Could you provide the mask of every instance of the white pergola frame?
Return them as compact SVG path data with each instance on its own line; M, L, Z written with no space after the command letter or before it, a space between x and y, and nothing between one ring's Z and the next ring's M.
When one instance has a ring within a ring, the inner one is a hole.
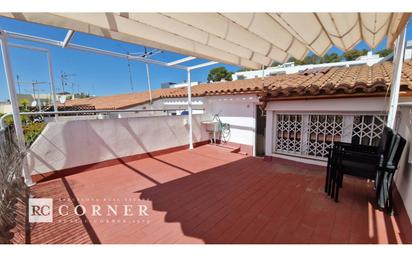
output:
M393 69L391 85L390 103L389 108L387 122L387 126L393 129L395 125L396 115L397 110L399 103L399 99L400 85L402 69L404 58L405 45L406 31L406 26L401 32L396 40L394 44L394 50Z
M171 67L176 69L185 70L187 73L188 110L189 140L189 149L193 149L192 109L191 94L191 71L197 69L216 64L217 62L212 61L192 66L183 66L179 64L195 59L195 57L187 57L174 61L168 63L136 56L80 45L71 43L70 42L75 32L71 30L68 31L63 41L59 41L30 35L2 30L0 30L0 38L2 51L2 55L9 93L13 111L13 116L15 124L17 137L20 145L24 148L24 138L17 99L16 91L9 51L9 47L17 46L12 44L8 43L9 38L22 40L45 44L64 48L68 48L83 51L136 61L142 62L148 64L154 64L166 67ZM404 28L398 36L395 45L395 49L393 74L391 84L391 92L387 126L393 128L399 99L399 91L403 59L403 51L405 44L406 24ZM50 52L46 49L48 58L49 70L51 81L53 100L56 99L53 79L53 75ZM27 170L23 174L27 183L31 184L31 178ZM39 51L44 51L44 49L34 47L18 46L21 47ZM57 110L55 102L54 103L55 110Z
M0 30L0 36L2 56L9 94L12 107L12 112L16 133L18 143L21 148L25 148L25 144L19 107L10 56L9 47L14 47L47 53L47 57L51 87L52 100L55 112L53 112L57 120L57 113L64 113L62 112L57 112L56 94L51 55L50 50L48 49L30 46L14 44L7 41L10 39L15 39L50 45L65 48L95 53L118 58L128 59L134 61L142 62L146 64L153 64L187 71L188 117L189 133L188 132L189 149L193 149L192 105L191 96L192 92L191 87L191 71L216 64L219 62L212 61L192 66L183 66L179 64L196 59L196 57L187 57L171 62L165 62L127 54L70 43L70 41L73 37L75 32L71 30L68 31L63 41L59 41L41 37L4 30ZM28 169L27 161L24 161L23 176L27 185L33 185L30 173Z

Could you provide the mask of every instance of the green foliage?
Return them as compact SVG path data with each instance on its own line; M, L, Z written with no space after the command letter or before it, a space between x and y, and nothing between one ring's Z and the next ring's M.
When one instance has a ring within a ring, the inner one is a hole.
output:
M42 122L37 122L35 123L29 123L23 126L23 130L25 139L27 145L31 145L34 141L40 134L42 132L46 125L46 123Z
M46 123L42 122L31 122L28 116L24 115L21 115L22 122L23 126L23 131L25 138L26 144L29 145L35 140L42 131L46 125ZM14 122L13 123L13 118L12 116L8 116L7 118L6 116L5 123L9 126L13 126ZM0 117L4 114L0 113Z
M378 53L380 57L385 57L392 53L394 51L391 49L383 49L381 50L376 52L377 55Z
M332 54L327 54L322 57L320 61L320 63L325 63L340 62L343 58L343 56L339 55L336 53L330 53Z
M6 125L11 126L14 124L12 115L10 115L6 117L5 120ZM29 117L26 115L22 115L20 116L23 124L27 123L28 121L29 123ZM3 113L0 113L0 117L4 115Z
M303 60L297 60L297 59L293 57L289 58L288 62L294 62L296 66L297 65L314 64L315 64L338 62L342 60L344 58L336 53L330 53L332 54L327 54L322 57L319 57L315 55L310 55L306 56Z
M91 96L87 93L81 92L82 93L77 93L75 94L75 98L78 99L87 98Z
M274 60L271 66L271 67L275 67L282 64L282 63L275 61Z
M28 111L28 107L29 101L26 99L21 99L20 102L21 111Z
M367 54L368 50L366 49L360 50L355 49L348 51L343 54L344 58L348 61L352 61L357 59L359 57Z
M297 65L314 64L326 63L339 62L343 60L344 58L347 62L348 61L356 60L358 57L363 56L367 54L368 50L366 49L360 50L355 49L348 51L340 55L336 53L327 54L322 57L319 57L315 55L309 55L304 58L304 60L297 60L297 59L293 57L289 58L288 62L294 62L296 66ZM375 53L380 55L380 57L384 57L392 53L392 49L383 49ZM276 66L280 64L278 62L274 62L271 66Z
M255 70L253 69L242 67L242 68L238 70L238 72L251 71Z
M238 80L242 80L246 79L246 76L242 75L239 75L237 76Z
M217 67L210 70L207 78L209 83L210 82L213 81L213 82L217 82L222 80L223 79L227 81L231 81L232 79L231 75L233 74L224 67Z
M299 60L293 57L290 57L288 60L288 62L294 62L295 65L302 65L306 64L303 59L303 61L301 60Z
M339 62L343 60L350 61L356 60L358 57L363 56L367 54L368 50L366 49L360 50L354 49L344 53L340 55L336 53L326 54L322 57L319 57L313 54L306 56L303 60L299 60L293 57L290 57L287 62L293 62L297 65L315 64L328 63ZM386 57L394 51L391 49L383 49L375 52L381 57ZM274 61L271 66L271 68L282 64L280 62ZM242 68L238 71L248 71L253 69Z

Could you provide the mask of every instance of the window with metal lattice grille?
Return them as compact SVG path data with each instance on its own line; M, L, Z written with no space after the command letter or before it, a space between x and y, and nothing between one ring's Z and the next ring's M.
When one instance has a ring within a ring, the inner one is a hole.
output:
M273 149L275 153L283 153L302 156L306 156L321 159L326 159L328 148L332 147L334 142L349 142L357 144L372 145L377 145L384 127L386 117L381 115L336 114L335 114L300 114L275 114L274 135Z

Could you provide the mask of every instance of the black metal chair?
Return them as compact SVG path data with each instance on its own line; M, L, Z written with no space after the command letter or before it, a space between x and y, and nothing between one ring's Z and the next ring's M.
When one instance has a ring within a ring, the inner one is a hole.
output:
M377 203L380 208L391 214L393 213L392 194L393 177L398 167L399 162L403 151L406 144L406 140L398 134L393 138L391 145L391 150L386 161L378 170L376 180L376 189Z
M383 131L378 147L338 142L334 144L333 148L329 150L325 186L325 190L337 203L339 195L339 190L343 182L343 175L346 174L367 179L376 180L378 168L383 166L386 162L390 146L389 142L391 142L393 135L392 129L385 127Z

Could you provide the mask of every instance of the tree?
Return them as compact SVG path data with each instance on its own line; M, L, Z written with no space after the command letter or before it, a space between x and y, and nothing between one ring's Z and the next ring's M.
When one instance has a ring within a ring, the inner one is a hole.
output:
M381 57L385 57L392 53L394 51L391 49L383 49L381 50L376 52L376 54L377 54Z
M330 54L325 54L322 58L321 56L320 63L328 63L339 62L344 58L336 53L332 53Z
M367 54L368 50L365 49L361 50L354 49L349 51L348 51L343 54L343 55L346 60L347 61L351 61L355 60L359 57Z
M76 99L88 98L90 97L89 93L86 93L82 92L80 93L76 93L75 96Z
M251 71L256 70L254 69L243 67L241 68L236 72L240 72Z
M288 60L288 62L294 62L296 66L297 65L301 65L305 64L305 62L297 59L293 57L290 57Z
M271 65L271 67L275 67L280 65L283 64L277 61L273 61Z
M223 79L227 81L231 81L232 79L232 73L228 71L224 66L220 67L214 68L210 70L207 78L209 83L210 82L213 81L213 82L217 82L222 80Z
M242 75L237 75L237 78L238 80L242 80L246 79L246 76Z
M28 107L27 109L29 102L27 99L21 99L20 102L20 106L22 107L22 111L28 111Z

